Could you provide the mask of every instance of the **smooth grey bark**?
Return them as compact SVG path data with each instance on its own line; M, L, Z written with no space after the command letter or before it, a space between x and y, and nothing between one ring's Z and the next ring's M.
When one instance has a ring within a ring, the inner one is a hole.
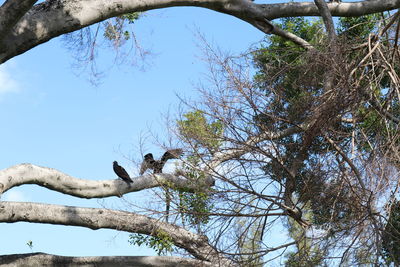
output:
M85 266L108 267L110 266L117 267L133 266L138 267L151 267L155 266L174 267L179 266L183 267L206 266L213 266L213 264L202 261L177 257L167 256L109 256L87 257L71 257L47 254L43 253L29 253L25 254L18 254L4 255L0 256L0 266L5 267L13 267L28 266L32 267L47 266L63 266L78 267Z
M375 13L392 10L399 8L400 4L400 0L364 0L366 1L344 2L337 3L333 2L327 3L327 4L332 16L341 17L345 17L360 16ZM265 9L268 14L267 17L271 20L284 17L316 16L320 16L320 12L317 6L312 2L289 2L291 3L268 4L259 5Z
M146 189L162 186L173 186L187 192L192 192L201 187L211 187L214 183L214 179L210 177L206 178L203 184L197 184L187 179L169 174L144 175L137 177L133 177L133 183L127 183L117 178L112 180L86 180L73 177L51 168L37 166L32 164L19 164L0 171L0 195L13 187L25 184L36 184L58 192L82 198L100 198L114 196L121 196L127 193L139 191Z
M159 233L168 234L175 246L182 248L199 260L222 264L222 266L230 266L232 263L228 259L221 257L218 251L208 243L208 237L195 234L183 228L154 219L146 216L124 211L111 210L107 209L89 208L45 204L39 203L17 202L10 202L4 201L0 203L0 222L6 222L10 223L17 222L24 222L54 224L60 225L79 226L89 228L94 230L99 229L111 229L133 233L137 233L155 236Z
M0 39L2 39L4 35L8 33L28 10L39 0L6 0L0 8Z
M313 2L269 4L257 4L248 0L120 0L49 0L34 6L15 26L11 32L0 39L0 64L15 56L25 52L32 48L53 38L66 33L75 31L109 18L131 12L138 12L169 7L186 6L200 7L231 15L249 23L263 32L270 34L276 34L288 38L294 37L271 24L270 20L278 18L293 16L319 16L319 10ZM357 16L400 8L400 0L374 0L345 3L329 3L328 8L333 16ZM310 46L298 37L292 40L303 47Z

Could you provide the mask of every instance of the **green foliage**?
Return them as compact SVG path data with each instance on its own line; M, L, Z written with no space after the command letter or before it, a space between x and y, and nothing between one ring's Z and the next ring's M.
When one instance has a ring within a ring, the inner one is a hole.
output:
M294 33L298 36L307 41L313 44L317 44L322 36L322 22L319 20L314 20L312 21L303 17L290 17L281 19L281 22L277 25L284 30ZM283 38L275 35L269 37L269 45L265 49L274 51L277 48L292 48L300 51L304 50L297 45L288 40Z
M357 17L339 17L338 30L339 36L346 38L346 41L350 41L353 42L361 40L365 40L373 31L376 27L377 22L379 19L379 14L373 14Z
M258 51L254 52L254 62L258 71L254 78L260 91L265 93L271 103L264 112L254 115L254 121L260 131L280 131L304 123L314 116L316 110L322 110L328 114L335 114L319 120L322 125L330 120L330 130L338 134L331 137L337 143L349 144L351 133L356 127L369 128L371 133L387 130L378 120L382 120L381 116L369 106L358 107L358 102L354 106L354 114L365 119L357 125L346 123L336 122L333 118L343 112L349 112L350 108L346 106L341 107L344 96L339 97L337 101L323 109L325 103L323 98L324 92L323 83L327 70L337 68L339 80L341 67L348 62L359 62L365 55L365 50L355 53L350 50L343 49L340 55L345 63L339 61L338 66L333 65L334 61L324 52L327 46L323 25L320 20L308 20L304 18L286 18L281 21L280 27L299 36L313 45L320 52L310 53L289 41L277 36L268 37L264 45ZM312 215L309 220L313 221L314 225L325 226L338 231L347 227L362 209L357 204L355 196L351 189L344 187L335 179L329 176L328 168L320 163L324 156L332 152L333 148L327 143L323 135L316 129L307 148L307 152L303 151L308 133L297 133L276 141L276 159L272 160L262 168L269 178L283 185L289 179L293 180L294 188L293 192L299 203L308 203L308 209ZM305 237L304 229L300 228L295 222L291 222L288 227L290 235L297 243L297 251L291 252L287 254L286 266L318 266L323 263L324 254L318 246ZM355 37L359 40L364 39L375 29L378 18L375 14L356 18L339 18L339 28L340 44L344 47L352 44ZM294 164L301 164L294 179L288 172ZM300 163L296 162L302 152L306 158ZM380 94L381 84L377 84L376 94ZM359 116L357 108L363 110L363 116ZM316 125L315 129L324 126Z
M183 115L184 119L177 122L179 133L194 149L193 153L188 155L186 159L187 163L182 167L185 174L186 178L192 181L199 186L197 192L179 192L179 197L180 201L179 206L179 210L182 216L184 222L189 223L190 225L199 227L203 224L207 224L209 221L209 216L208 214L213 207L210 197L210 189L205 190L203 189L204 181L206 177L204 172L197 168L201 163L201 159L200 154L204 152L211 154L218 150L221 144L221 137L223 133L223 125L221 121L209 121L207 118L205 113L199 110L194 110Z
M236 220L236 230L238 233L239 238L238 242L238 246L240 257L240 261L243 266L254 267L263 267L262 258L259 253L262 249L261 231L262 227L261 225L264 220L260 220L250 221L250 223L248 219L238 218Z
M141 16L141 12L132 12L134 13L130 13L115 17L115 18L111 19L106 22L104 32L103 34L106 39L110 41L115 41L113 42L120 46L121 41L124 40L128 40L132 37L130 33L126 28L125 22L128 22L128 24L132 24L136 22L140 17Z
M177 122L178 126L179 132L185 139L193 145L195 149L199 149L203 148L208 150L208 152L213 153L221 144L221 140L220 138L223 132L223 125L221 121L217 121L209 122L206 117L205 113L199 110L195 110L187 113L183 115L185 119Z
M169 252L173 252L173 241L170 235L167 233L161 230L157 230L155 236L151 236L140 234L134 233L136 234L130 234L129 239L129 243L132 245L139 245L137 246L145 245L153 249L157 252L158 255L165 255Z
M304 18L289 18L281 20L280 27L299 36L313 45L317 50L308 51L278 36L269 36L258 51L253 52L253 59L257 72L254 76L256 95L266 96L260 100L268 103L262 108L254 108L253 120L242 128L255 126L258 132L278 132L313 123L307 130L272 140L272 156L268 155L263 170L266 176L281 189L282 202L288 205L286 192L296 205L302 208L303 218L322 230L327 229L325 239L318 243L307 237L306 230L300 227L296 221L289 219L288 228L290 237L296 241L296 250L287 253L285 265L293 267L325 265L324 258L331 253L335 253L335 239L350 237L360 218L365 218L365 210L357 186L353 186L354 172L348 165L345 155L352 156L352 149L363 142L353 142L357 134L365 134L369 137L368 144L380 138L396 134L396 126L388 130L387 123L377 109L371 106L371 96L378 100L380 105L390 108L391 112L397 110L399 105L393 96L388 103L384 96L388 92L389 79L378 80L374 75L368 76L372 67L366 64L358 68L359 63L368 52L368 48L359 48L355 53L353 40L356 36L364 42L377 26L377 16L373 15L359 18L342 18L339 22L339 32L338 51L329 51L323 25L320 20L308 20ZM195 110L184 115L184 119L178 122L179 133L197 152L189 156L190 166L185 166L187 175L195 181L204 180L204 174L192 167L201 164L200 158L215 153L220 148L224 127L222 121L211 121L205 112ZM258 266L257 251L261 251L263 245L257 225L248 218L240 218L237 222L239 236L237 246L241 261L250 264L245 266ZM185 195L182 191L181 196L181 212L190 216L185 219L192 224L208 222L208 218L189 217L197 214L205 213L211 208L207 204L208 194ZM349 248L353 253L351 261L361 263L369 262L370 247L366 248ZM368 158L370 151L356 147L356 151L364 154L354 160L354 164L360 164L362 177L364 171L358 159ZM326 76L332 72L332 90L325 86ZM348 75L353 69L357 69L353 77ZM327 142L327 137L335 143L336 147ZM262 144L258 149L263 149Z
M330 225L334 225L339 229L343 229L351 223L353 218L360 212L361 208L355 204L359 202L352 203L351 199L356 197L350 188L341 186L339 181L333 181L329 183L322 183L320 188L314 192L314 196L310 197L310 202L313 213L313 224L321 226Z
M124 30L124 28L123 19L119 18L116 18L114 23L109 22L108 24L107 22L104 32L104 37L109 40L112 41L117 41L121 39L122 37L124 40L128 40L130 37L130 36L129 32Z
M311 253L311 255L297 252L290 252L285 255L286 257L285 266L288 267L313 267L322 266L323 260L323 254L317 253L319 252Z
M310 59L304 49L285 39L278 36L270 36L259 50L254 53L254 60L256 68L259 70L255 76L255 80L259 88L272 98L269 113L275 114L273 116L255 117L256 122L264 128L277 130L286 128L289 125L275 122L273 118L285 118L294 123L301 123L309 114L309 109L313 102L313 97L319 95L321 91L321 79L325 68L312 63L313 61L317 62L316 58ZM301 37L312 44L318 46L324 37L322 24L319 20L311 21L304 18L286 18L278 25L283 29L293 33Z
M383 86L383 90L375 92L376 105L377 106L367 105L359 108L357 115L359 122L356 127L363 131L363 138L359 139L365 141L360 146L363 152L368 153L383 153L382 151L392 147L394 149L393 153L396 154L397 149L396 147L400 145L400 138L398 135L399 127L398 123L387 119L381 112L377 110L376 106L389 107L390 107L390 114L396 118L400 118L400 106L399 99L390 97L390 93L387 93L387 89ZM393 164L399 166L399 161L395 158L387 157ZM386 141L391 140L389 145Z
M179 209L185 221L191 225L207 224L209 222L209 218L208 214L212 207L208 193L199 192L193 193L184 192L179 193L180 200Z
M313 53L311 58L305 50L278 36L268 38L266 45L254 54L254 61L258 71L255 77L258 87L270 98L271 102L265 113L255 114L254 120L261 132L267 130L274 131L284 130L294 125L303 123L310 119L315 114L315 110L322 109L324 103L322 82L327 68L334 68L326 57ZM351 191L342 190L338 192L339 185L332 180L331 184L326 183L328 177L326 171L319 162L321 157L332 151L332 147L326 143L324 137L319 135L317 130L320 125L316 125L307 150L307 159L302 162L294 182L295 186L295 192L303 203L310 201L315 213L314 223L322 225L330 220L329 214L335 214L335 220L342 220L344 224L353 216L355 209L346 204L352 196ZM353 115L361 119L358 125L336 122L329 117L320 120L322 126L330 119L330 128L342 134L332 137L337 142L348 143L352 132L358 127L364 130L370 138L368 144L373 143L376 136L382 136L395 135L397 127L390 129L383 127L384 123L380 114L370 106L355 107ZM308 132L285 137L276 142L279 147L279 153L276 160L272 160L263 167L264 171L273 180L282 183L289 179L293 179L286 170L292 168L293 164L303 150ZM280 27L301 37L312 44L320 50L324 51L325 34L320 20L311 21L304 18L286 18L281 21ZM340 18L339 23L339 33L342 38L341 42L346 42L355 36L365 39L376 27L378 20L377 14L354 18ZM325 108L325 112L337 115L342 112L340 106L344 96L340 96L337 101ZM364 51L357 53L343 51L342 57L357 62L362 59ZM329 207L337 197L343 200L342 204L335 206L342 208L340 212L334 212ZM375 95L381 95L381 84L377 84ZM386 105L396 108L398 103L386 103ZM350 108L344 106L343 110L348 112ZM331 190L326 190L327 185Z
M289 236L296 241L296 251L292 251L285 254L286 258L285 265L287 267L307 267L322 266L324 257L324 254L317 244L313 244L313 239L306 236L306 230L296 223L292 218L288 218L288 222L287 224L289 232ZM311 209L311 205L309 204L302 208L304 210L308 209L308 212L303 212L303 218L309 221L312 221L313 214Z
M193 226L197 225L206 224L209 222L209 213L213 206L209 194L209 188L206 192L202 187L204 183L202 182L206 179L205 173L201 171L195 167L200 163L200 158L195 155L189 155L186 160L187 160L188 164L184 164L183 168L186 178L193 181L193 183L198 184L199 188L196 192L190 192L180 191L179 194L180 203L179 204L179 210L183 218L183 220Z
M281 70L287 66L301 65L304 61L301 56L305 53L304 49L288 40L278 36L272 35L267 38L261 48L254 52L254 61L256 65L260 70L255 77L255 79L262 82L270 79L267 76L269 71L266 72L266 67L279 69ZM301 18L290 18L282 19L278 26L287 31L294 33L314 45L318 45L319 41L323 36L322 24L319 20L313 21L300 17ZM290 86L290 81L294 77L298 76L298 72L292 74L285 72L276 77L276 82ZM288 73L290 76L286 77Z
M393 263L396 267L400 265L400 201L395 201L392 205L387 223L384 230L382 245L383 254L388 265Z
M133 13L128 13L121 16L119 16L123 19L127 20L128 22L128 23L132 24L136 22L140 17L142 13L143 12L131 12Z
M268 39L266 46L254 53L254 60L258 71L255 77L259 90L264 91L271 101L266 112L254 115L254 120L260 131L275 131L284 130L296 124L304 123L313 113L313 108L318 104L318 100L323 90L322 83L327 66L323 64L323 57L321 66L316 55L310 57L306 50L279 36L273 36ZM302 162L295 183L295 192L301 196L300 200L306 202L321 188L325 172L318 163L319 153L330 149L322 137L316 136L308 146L308 162ZM280 152L276 160L272 160L263 167L264 171L274 181L283 182L288 179L292 179L287 170L292 168L296 158L302 153L304 143L305 133L298 133L276 141ZM320 20L311 21L304 18L287 18L282 20L280 27L301 37L317 47L322 46L325 37L322 24Z

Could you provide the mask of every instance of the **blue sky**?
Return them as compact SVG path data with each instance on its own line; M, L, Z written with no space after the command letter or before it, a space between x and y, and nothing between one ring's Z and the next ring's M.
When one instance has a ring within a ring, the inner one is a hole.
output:
M175 94L190 96L195 94L194 84L203 78L206 71L205 63L201 59L200 42L195 34L198 29L212 43L230 52L239 53L265 36L249 24L232 17L204 9L181 7L147 12L134 26L136 35L142 46L151 50L155 54L148 60L145 72L128 64L111 68L96 88L88 80L88 74L75 75L79 71L71 66L74 62L71 52L64 48L61 38L55 39L11 60L0 66L0 120L4 126L0 134L0 169L6 168L16 164L27 162L56 169L76 177L96 180L116 178L112 170L112 160L118 160L131 174L136 174L136 167L124 156L139 158L137 147L141 134L150 128L162 136L166 132L162 127L161 114L174 109L179 102ZM33 252L38 251L63 255L155 255L152 250L135 248L128 244L128 234L109 230L92 230L83 228L22 223L4 224L0 225L0 254L22 253L31 251L25 242L33 240ZM13 188L2 196L2 200L41 202L65 205L124 208L124 202L117 198L108 198L104 200L81 200L32 185ZM112 52L102 50L98 63L107 70L112 64ZM146 191L127 194L126 199L134 203L146 198ZM150 142L147 147L155 149Z

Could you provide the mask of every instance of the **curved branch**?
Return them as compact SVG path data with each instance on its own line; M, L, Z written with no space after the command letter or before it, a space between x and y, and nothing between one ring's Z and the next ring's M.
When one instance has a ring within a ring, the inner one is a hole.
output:
M183 228L154 219L146 216L124 211L111 210L107 209L89 208L45 204L39 203L17 202L0 202L0 222L5 222L9 223L18 222L22 222L41 223L84 227L92 229L111 229L133 233L137 233L155 236L160 232L168 234L174 244L178 247L184 249L196 258L202 260L213 262L217 262L221 261L226 264L232 263L227 259L221 258L219 254L208 242L207 237L192 233ZM229 266L224 264L221 266Z
M150 267L157 266L170 267L181 266L185 267L202 266L211 266L211 263L206 262L193 259L184 258L169 256L111 256L87 257L71 257L47 254L45 253L28 253L26 254L13 254L0 256L0 262L10 267L15 266L75 266L111 266L115 267L132 266Z
M53 0L37 4L17 23L12 32L5 36L0 45L0 64L5 61L55 37L67 33L72 32L110 18L131 12L139 12L156 9L181 6L192 6L205 8L234 16L251 24L265 33L274 33L274 27L269 20L283 17L304 16L319 16L319 11L314 3L306 2L300 3L296 2L273 4L256 4L248 0L122 0L99 1L95 0ZM400 0L375 0L346 3L330 3L328 6L333 16L357 16L400 8ZM282 33L278 30L276 34Z
M0 8L0 39L8 33L12 28L21 18L38 0L7 0Z
M139 191L145 189L153 188L162 185L170 186L171 184L175 187L188 192L194 191L200 187L189 180L169 174L146 175L133 178L133 183L127 183L119 179L111 180L86 180L73 177L51 168L37 166L32 164L20 164L0 171L0 194L5 192L13 187L25 184L35 184L66 194L82 198L100 198L112 196L121 196L127 193ZM214 180L210 177L205 180L205 185L210 186L214 184Z
M400 0L367 0L365 1L333 3L327 3L327 4L332 16L341 17L346 17L359 16L386 11L394 10L400 7ZM288 2L290 3L264 4L260 5L264 10L267 17L271 20L279 18L287 17L310 16L320 16L320 12L317 6L312 2Z

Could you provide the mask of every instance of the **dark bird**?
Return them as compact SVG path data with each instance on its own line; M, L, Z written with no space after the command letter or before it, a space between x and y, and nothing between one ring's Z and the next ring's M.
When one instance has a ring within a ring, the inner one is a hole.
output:
M170 159L176 159L180 157L183 153L183 149L171 149L173 150L169 150L164 153L160 160L154 160L152 153L149 153L144 156L144 159L141 165L140 171L140 175L143 175L146 170L148 169L152 169L154 174L158 173L162 173L162 170L166 162ZM165 187L165 194L166 200L165 198L166 204L166 222L168 222L171 198L168 187Z
M117 176L123 180L128 183L131 182L133 182L129 175L125 169L119 165L117 161L114 161L113 164L113 169Z
M169 150L164 153L160 160L154 160L152 153L149 153L144 156L144 159L141 165L140 171L140 175L143 175L146 170L148 169L152 169L154 174L157 173L162 173L162 170L167 160L172 159L176 159L180 157L183 153L183 149L171 149L173 150Z

